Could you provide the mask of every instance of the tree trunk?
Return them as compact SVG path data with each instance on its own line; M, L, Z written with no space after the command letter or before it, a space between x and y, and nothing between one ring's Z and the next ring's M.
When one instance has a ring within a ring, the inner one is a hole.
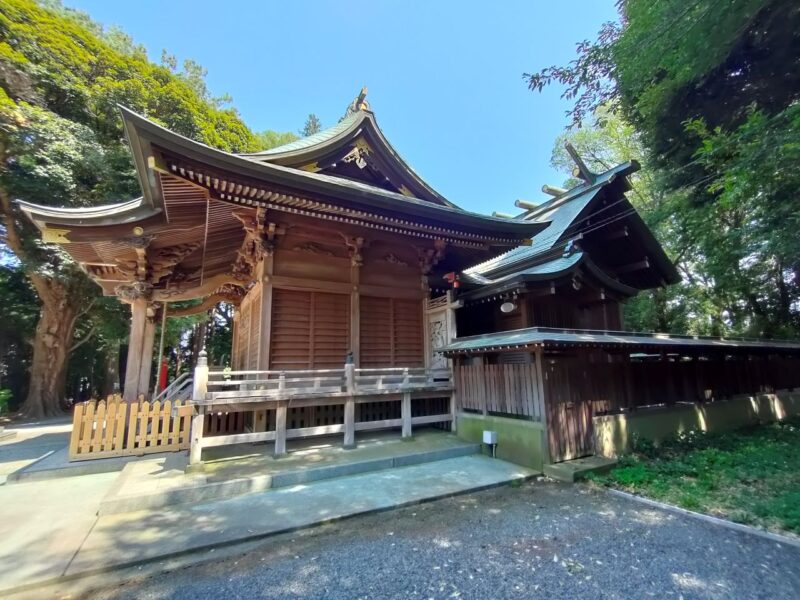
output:
M39 279L33 283L38 290L42 305L33 343L33 354L30 370L30 382L28 394L22 409L26 416L33 418L62 414L66 405L64 397L68 354L73 340L74 327L77 311L68 300L68 289L56 280L46 280L37 275L32 275L31 279Z

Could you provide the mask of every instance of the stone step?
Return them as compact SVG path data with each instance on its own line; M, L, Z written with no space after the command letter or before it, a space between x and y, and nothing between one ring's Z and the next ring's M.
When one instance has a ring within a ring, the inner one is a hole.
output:
M115 484L100 504L98 515L107 515L187 504L196 504L231 498L247 494L307 484L324 480L351 476L463 457L480 453L480 444L456 441L448 435L448 443L442 447L415 448L413 444L396 443L391 446L392 453L386 456L360 458L319 466L294 466L268 473L261 472L256 466L251 474L241 476L241 468L235 477L225 478L225 472L181 471L183 456L173 455L151 461L142 461L126 465ZM166 472L174 473L173 477L160 476Z
M543 470L545 476L561 481L571 483L584 478L590 473L603 473L608 471L617 464L617 460L600 456L589 456L558 463L544 465Z

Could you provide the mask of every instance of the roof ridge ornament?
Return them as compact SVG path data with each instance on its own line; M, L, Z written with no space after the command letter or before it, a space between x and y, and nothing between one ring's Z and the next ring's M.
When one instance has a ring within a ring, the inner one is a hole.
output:
M581 179L590 184L594 184L599 175L591 171L585 163L575 148L570 142L566 142L564 146L570 156L575 163L575 166L572 171L572 175Z
M350 103L344 115L340 121L360 111L370 111L370 106L366 98L368 91L368 87L363 86L360 91L359 95Z

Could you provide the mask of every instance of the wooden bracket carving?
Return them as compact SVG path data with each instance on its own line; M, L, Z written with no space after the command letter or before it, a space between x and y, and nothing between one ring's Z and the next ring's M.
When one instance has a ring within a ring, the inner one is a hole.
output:
M244 212L234 212L233 214L242 224L245 231L245 238L241 247L237 252L237 258L232 268L232 272L235 278L242 281L250 279L255 272L255 266L262 260L273 255L277 244L276 237L285 234L286 228L274 222L265 222L266 211L260 208L254 213L250 211Z
M434 241L434 248L417 248L419 256L419 263L422 274L425 275L429 274L433 268L439 263L444 256L446 247L446 241L439 239Z
M355 267L359 267L363 266L363 257L362 250L365 244L365 241L363 237L345 237L345 242L348 248L351 261L351 266Z

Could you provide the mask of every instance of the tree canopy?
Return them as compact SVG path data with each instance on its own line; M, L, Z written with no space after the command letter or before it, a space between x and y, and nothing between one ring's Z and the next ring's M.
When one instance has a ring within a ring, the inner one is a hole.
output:
M599 145L619 158L618 128L626 126L640 148L644 170L631 197L679 266L685 282L671 302L684 308L667 326L673 330L678 322L690 330L755 335L800 335L800 250L797 233L800 212L791 197L798 184L797 162L800 149L800 5L789 0L732 0L723 4L713 0L620 0L618 22L604 24L595 40L578 43L576 58L566 66L552 66L524 76L531 89L541 91L551 83L565 86L562 96L573 100L571 138Z
M36 326L31 332L30 319L19 321L18 338L32 343L1 348L0 362L7 367L11 360L30 363L27 412L38 415L55 412L65 396L67 382L85 379L90 366L104 360L110 365L117 361L127 330L125 312L114 299L99 298L99 291L62 251L39 243L32 226L21 218L13 206L14 199L59 206L87 206L131 199L141 193L124 135L117 105L124 105L177 132L211 146L232 152L255 152L294 139L294 134L268 131L255 135L231 106L229 96L214 97L205 84L205 68L188 58L178 68L178 59L163 51L161 65L150 61L144 48L118 29L104 29L84 14L61 5L59 1L5 0L0 8L0 212L2 215L3 260L11 274L0 278L3 297L15 301L31 300L17 274L26 274L33 300L30 307L39 310ZM14 389L18 403L22 387Z

